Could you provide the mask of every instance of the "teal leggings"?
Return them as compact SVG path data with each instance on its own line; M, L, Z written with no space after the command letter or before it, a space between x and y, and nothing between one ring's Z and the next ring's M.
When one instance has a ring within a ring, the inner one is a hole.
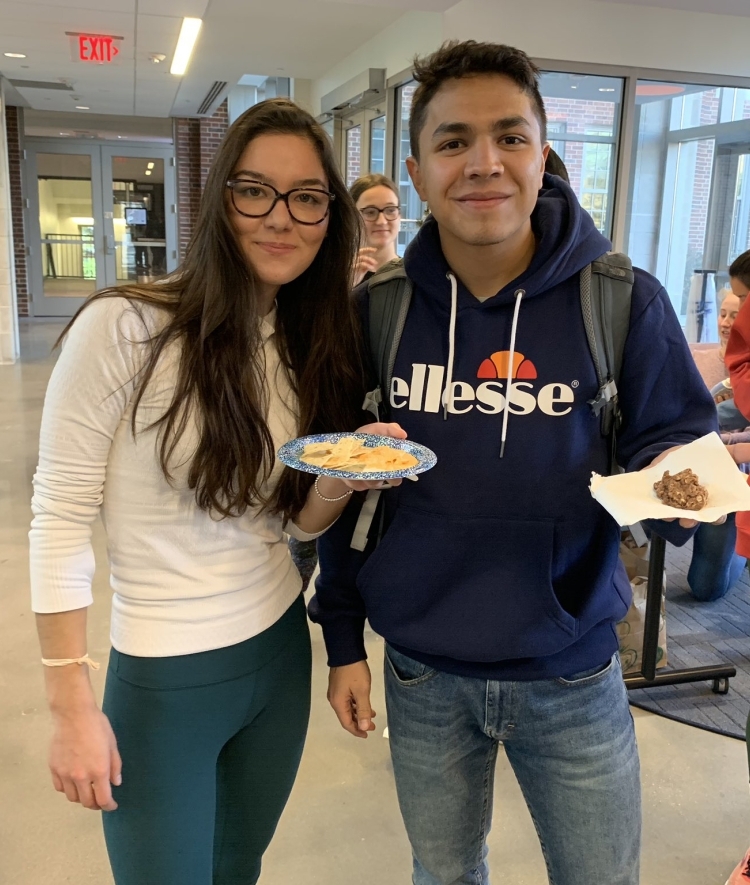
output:
M301 596L278 622L259 636L230 647L190 655L161 658L139 658L111 651L103 708L112 725L123 761L122 786L113 788L118 810L103 814L105 839L116 885L252 885L259 879L262 856L273 835L295 779L306 734L310 705L311 649L304 604Z

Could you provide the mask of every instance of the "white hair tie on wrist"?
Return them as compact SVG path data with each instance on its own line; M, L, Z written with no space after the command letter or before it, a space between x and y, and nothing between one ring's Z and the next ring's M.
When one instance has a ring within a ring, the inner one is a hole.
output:
M100 670L100 664L94 661L87 654L82 657L71 659L41 659L43 665L47 667L59 667L66 666L71 664L86 665L91 669L96 670Z

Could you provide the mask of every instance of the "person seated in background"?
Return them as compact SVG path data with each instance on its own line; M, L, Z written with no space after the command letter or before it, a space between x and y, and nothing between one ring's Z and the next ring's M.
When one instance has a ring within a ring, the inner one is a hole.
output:
M737 532L734 515L730 513L723 525L701 524L693 538L693 553L687 579L691 594L699 601L709 602L722 598L734 587L744 568L746 559L735 552ZM691 351L697 367L706 385L712 392L720 388L731 395L731 390L723 386L723 380L729 374L724 362L731 330L740 307L739 298L730 289L722 300L718 318L719 344L691 344ZM743 429L749 422L743 420L739 427ZM735 442L745 441L733 437L731 441ZM732 405L729 399L725 405ZM728 437L723 441L730 442ZM736 425L731 429L738 429Z
M350 193L363 220L365 245L361 247L355 264L353 285L355 286L372 276L377 270L398 257L397 244L401 223L400 199L397 185L387 176L373 173L357 179L350 188Z
M714 390L728 378L728 372L724 362L731 329L740 308L740 301L737 295L730 289L722 289L723 295L719 310L718 323L719 343L699 344L691 343L690 348L697 367L709 390ZM727 392L732 388L725 388Z

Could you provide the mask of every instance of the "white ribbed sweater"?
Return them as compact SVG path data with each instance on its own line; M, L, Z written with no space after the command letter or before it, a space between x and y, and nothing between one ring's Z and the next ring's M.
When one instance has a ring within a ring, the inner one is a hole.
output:
M195 424L190 422L176 458L171 486L161 471L156 444L158 431L144 429L164 412L172 399L180 346L168 347L138 407L135 439L130 429L134 380L143 364L147 331L135 308L123 297L96 301L82 312L68 335L48 386L41 428L39 462L34 480L33 515L30 539L32 605L34 612L62 612L91 605L94 558L91 543L91 525L100 509L107 535L112 590L111 641L115 648L130 655L158 657L193 653L235 644L266 630L287 610L301 590L300 576L290 558L281 518L250 511L237 518L218 520L197 508L194 494L186 485L187 467L197 439ZM275 448L297 435L297 404L274 344L273 315L261 323L268 392L268 421ZM164 311L141 307L150 333L164 321ZM313 538L291 525L286 529L302 539ZM276 482L282 466L277 464L269 482Z

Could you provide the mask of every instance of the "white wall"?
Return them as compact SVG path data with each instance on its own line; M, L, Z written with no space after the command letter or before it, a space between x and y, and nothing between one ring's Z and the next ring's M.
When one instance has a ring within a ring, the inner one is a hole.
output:
M13 363L19 358L19 347L12 226L6 132L5 126L4 100L0 92L0 363Z
M578 61L692 72L750 76L748 53L750 46L750 17L695 13L595 0L534 0L533 4L509 0L463 0L444 14L444 38L472 39L501 42L517 46L535 58L568 61Z
M749 76L750 17L743 17L689 12L598 0L536 0L532 5L514 0L463 0L444 13L410 12L353 52L319 79L310 82L309 103L307 94L301 95L302 101L315 114L320 113L320 97L370 67L385 67L389 77L409 67L415 54L425 54L437 48L444 39L472 39L502 42L517 46L536 58L575 62L586 62L698 73Z
M291 84L292 97L295 102L304 109L316 116L320 113L319 106L314 108L312 105L311 91L312 81L308 79L294 78Z
M437 48L443 40L443 15L439 13L409 12L353 52L319 79L311 82L310 95L310 104L313 114L319 114L321 97L369 68L386 68L388 78L409 67L415 54L426 54Z

